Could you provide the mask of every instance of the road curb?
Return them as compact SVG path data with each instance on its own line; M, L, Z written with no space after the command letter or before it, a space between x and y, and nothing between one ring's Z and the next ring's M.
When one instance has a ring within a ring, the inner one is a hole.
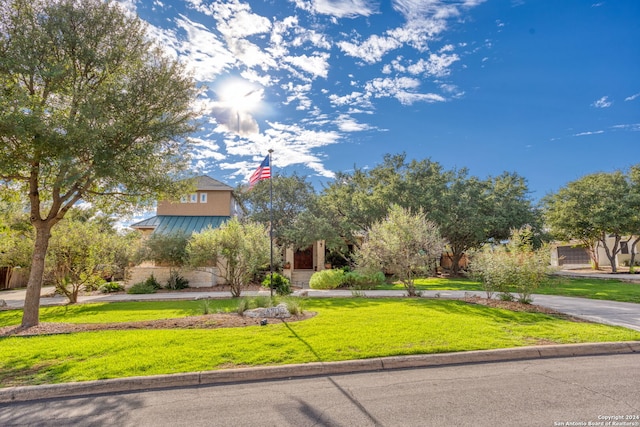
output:
M0 404L66 397L84 397L88 395L162 389L176 387L187 387L296 378L401 369L482 363L569 357L640 353L640 341L624 342L597 343L539 346L421 355L399 356L335 362L323 362L265 367L232 369L163 375L124 378L35 386L11 387L0 390Z

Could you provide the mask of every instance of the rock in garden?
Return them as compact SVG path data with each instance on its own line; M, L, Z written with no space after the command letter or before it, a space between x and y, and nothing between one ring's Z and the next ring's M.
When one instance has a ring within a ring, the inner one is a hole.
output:
M245 311L244 315L249 317L256 318L260 317L265 318L287 318L292 317L285 303L281 303L274 307L258 308L250 310Z
M7 304L5 300L4 299L0 299L0 307L7 307Z

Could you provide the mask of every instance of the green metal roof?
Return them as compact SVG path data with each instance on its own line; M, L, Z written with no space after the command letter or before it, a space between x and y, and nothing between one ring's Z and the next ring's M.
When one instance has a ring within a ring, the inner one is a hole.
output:
M161 216L155 216L131 225L132 228L154 228L154 233L167 234L171 234L181 232L190 235L195 232L200 232L210 226L215 229L219 227L231 218L228 216L170 216L165 215Z

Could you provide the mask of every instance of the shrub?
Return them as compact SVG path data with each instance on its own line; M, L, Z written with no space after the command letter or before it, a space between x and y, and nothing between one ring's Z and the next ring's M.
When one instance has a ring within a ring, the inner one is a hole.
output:
M359 290L364 289L373 289L384 284L386 280L384 273L380 271L373 273L365 273L357 271L350 271L345 273L341 286L347 287L347 288Z
M345 274L343 270L339 269L335 269L333 270L323 270L315 273L311 276L309 284L310 288L315 289L335 289L340 286L343 281Z
M283 296L288 295L292 293L290 286L290 282L288 278L278 273L273 272L273 289L276 291L277 295ZM262 282L262 287L269 289L271 285L271 274L268 274Z
M107 282L100 286L99 290L103 293L108 293L119 292L124 290L124 286L121 284L117 282Z
M127 291L128 294L148 294L155 293L157 289L148 283L148 280L144 282L140 282L133 285Z
M291 315L301 315L303 312L302 306L302 302L300 299L296 298L288 298L282 301L286 304L288 310Z
M166 289L175 290L185 289L189 287L189 281L185 278L176 270L171 270L169 278L166 284Z
M161 289L162 286L161 285L155 278L153 274L152 274L142 283L145 283L145 285L154 289L155 290Z

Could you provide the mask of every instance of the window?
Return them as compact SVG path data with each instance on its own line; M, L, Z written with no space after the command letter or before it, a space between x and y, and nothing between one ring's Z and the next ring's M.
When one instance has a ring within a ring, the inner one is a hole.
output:
M195 193L190 195L190 203L197 203L197 193L196 195Z
M629 254L628 242L624 241L625 242L620 242L620 253L623 254Z
M188 201L187 197L186 196L182 196L180 199L180 203L187 203Z
M207 193L200 193L200 203L206 203L207 201Z

